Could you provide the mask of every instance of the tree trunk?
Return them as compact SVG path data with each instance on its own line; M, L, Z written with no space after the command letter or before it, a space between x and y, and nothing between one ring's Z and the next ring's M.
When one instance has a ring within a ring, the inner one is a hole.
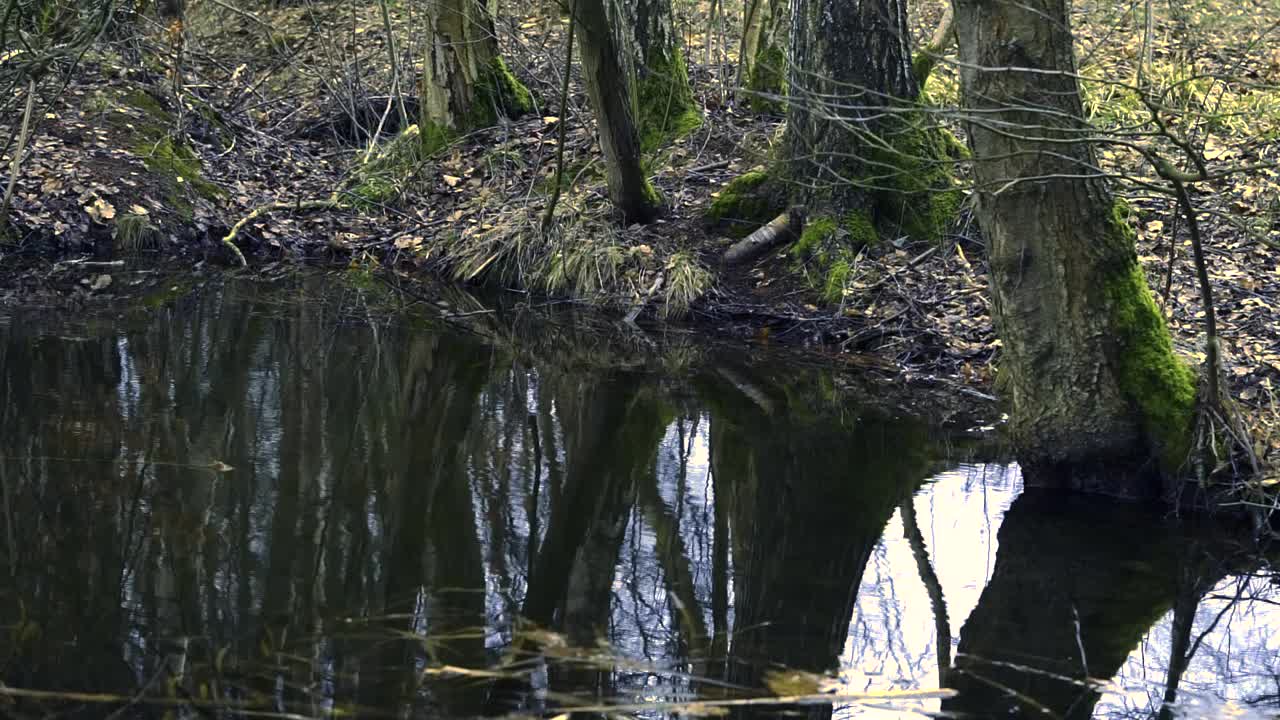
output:
M499 116L514 117L529 111L533 105L528 90L511 74L500 55L492 17L484 0L435 0L428 4L429 44L423 75L421 99L421 130L429 151L459 134L493 124Z
M911 67L905 0L795 0L792 17L788 97L789 111L781 164L775 171L774 197L805 208L809 221L795 248L812 282L829 302L842 300L855 258L861 247L876 242L882 229L924 240L938 240L950 224L962 199L954 186L951 169L958 143L914 106L920 91Z
M574 0L575 21L584 78L596 118L599 138L605 163L609 197L628 223L646 223L657 217L661 207L661 200L646 178L641 162L641 146L635 108L634 71L625 34L624 10L620 0Z
M787 176L811 186L804 191L813 205L811 212L822 206L845 213L871 210L868 192L856 182L867 174L866 138L859 133L877 133L884 125L884 109L892 99L914 100L919 91L911 70L905 2L901 0L795 0L791 33L792 65L789 73L792 104L784 138Z
M633 24L635 35L636 106L639 110L642 152L651 152L666 142L684 135L700 125L702 117L694 98L687 72L687 67L675 30L671 0L635 0L633 5L635 13Z
M998 386L1011 405L1010 432L1030 482L1130 496L1149 496L1161 487L1152 478L1175 471L1187 456L1195 391L1193 373L1174 355L1167 328L1149 293L1123 206L1117 205L1098 173L1092 145L1070 139L1089 135L1082 115L1067 0L955 0L963 96L970 112L969 137L974 154L979 218L986 240L992 278L993 318L1003 345Z
M785 0L747 0L744 10L743 35L739 53L738 84L747 90L745 100L749 107L757 112L778 113L783 107L780 97L785 90L786 52L786 35L789 23L789 3Z

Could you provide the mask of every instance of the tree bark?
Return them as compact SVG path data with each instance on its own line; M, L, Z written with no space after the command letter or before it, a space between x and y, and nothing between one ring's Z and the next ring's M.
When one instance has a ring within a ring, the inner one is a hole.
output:
M880 117L891 99L913 100L919 92L910 65L906 9L904 0L795 0L791 33L792 65L789 71L790 110L784 140L787 178L798 181L809 201L811 216L823 206L844 213L857 210L870 211L868 193L855 182L867 174L865 146L867 139L858 134L876 132L885 124Z
M1011 406L1010 433L1030 483L1146 498L1163 489L1157 479L1177 469L1187 455L1195 393L1192 373L1174 355L1166 325L1152 301L1122 205L1118 206L1100 176L1081 109L1067 0L955 0L963 94L968 111L979 220L985 236L992 280L993 318L1003 344L998 387Z
M421 119L423 135L428 145L439 144L457 134L493 124L499 116L514 117L530 110L532 105L528 90L511 74L500 55L493 20L483 0L435 0L428 4L429 45L423 73L421 100Z
M584 79L596 118L599 138L605 163L609 197L628 223L646 223L656 218L661 208L661 200L646 178L641 162L641 147L635 104L634 71L625 34L626 16L620 0L578 0L575 4L575 22Z

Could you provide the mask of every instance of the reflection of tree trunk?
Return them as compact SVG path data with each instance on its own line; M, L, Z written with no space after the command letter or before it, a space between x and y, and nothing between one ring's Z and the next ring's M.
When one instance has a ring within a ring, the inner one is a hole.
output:
M1158 716L1160 720L1168 720L1173 717L1172 709L1177 700L1177 694L1181 679L1189 663L1189 653L1194 620L1200 600L1200 593L1183 591L1179 593L1175 601L1171 627L1171 644L1164 692Z
M720 479L721 475L714 461L710 470L712 486L714 491L711 592L712 617L714 634L710 651L708 673L712 677L720 677L719 671L727 670L723 664L728 652L729 631L728 606L730 529L729 524L729 505L726 486ZM718 423L712 417L709 443L711 458L717 457L716 446L716 430Z
M869 558L894 511L922 479L929 466L921 451L923 436L909 426L875 420L850 428L834 417L813 417L812 408L785 408L786 393L777 393L778 412L766 416L759 402L720 382L707 388L713 404L725 409L712 414L712 465L717 484L716 503L728 503L732 533L734 605L733 661L728 679L744 684L758 685L763 668L776 664L819 672L834 668L847 636L858 589Z
M595 614L609 611L608 590L621 541L621 529L634 500L634 475L650 465L664 426L653 397L637 397L633 388L622 387L622 382L575 388L572 396L559 403L567 448L564 487L553 499L548 526L536 563L536 574L531 577L525 603L525 615L537 623L549 625L566 610L570 602L580 608L592 607ZM574 640L594 640L592 627L601 626L600 618L577 617L570 634L584 635ZM588 603L583 594L603 595L603 604ZM577 600L569 598L569 584L576 580Z
M1223 617L1225 608L1202 633L1196 641L1192 642L1193 627L1201 600L1215 586L1220 571L1205 573L1203 564L1193 563L1183 568L1182 579L1174 605L1171 627L1171 644L1164 692L1158 716L1160 720L1168 720L1173 717L1173 710L1182 678L1199 646L1200 642ZM1231 605L1239 601L1247 583L1243 580L1238 582L1237 593Z
M424 642L431 659L438 663L476 668L484 664L483 630L485 619L483 564L463 452L487 368L474 362L469 348L420 338L412 345L404 388L403 467L399 484L390 489L387 535L391 542L385 568L387 613L409 613L408 625L397 630L413 634L426 632ZM370 703L384 705L394 698L408 700L417 683L418 643L389 641ZM486 688L467 679L438 678L430 682L431 696L448 716L474 716L482 706Z
M941 584L931 564L924 538L919 527L912 497L907 499L899 509L904 528L904 533L912 552L919 574L928 594L935 621L935 628L937 636L937 661L940 684L950 666L951 632L946 603Z
M996 716L1036 707L1067 718L1089 718L1100 694L1084 677L1111 678L1151 625L1175 603L1182 563L1202 564L1203 552L1192 552L1171 523L1141 507L1092 503L1080 498L1028 490L1009 508L999 532L999 550L993 576L961 632L960 653L946 683L961 692L957 698L944 702L944 710Z
M646 521L654 531L656 543L655 554L662 568L664 577L676 602L676 622L690 656L700 658L705 656L705 644L708 636L701 606L696 595L693 566L684 539L680 533L678 519L664 503L658 491L657 483L659 479L656 475L651 478L640 478L638 482L639 494Z
M652 471L656 450L667 424L659 398L639 389L633 379L620 378L615 382L576 386L556 404L563 424L567 458L563 490L553 497L549 522L527 590L524 613L532 622L564 632L572 645L589 647L606 634L612 597L612 587L627 522L635 502L636 487L643 473ZM589 668L552 667L552 683L567 688L594 687L598 692L612 684L613 673Z

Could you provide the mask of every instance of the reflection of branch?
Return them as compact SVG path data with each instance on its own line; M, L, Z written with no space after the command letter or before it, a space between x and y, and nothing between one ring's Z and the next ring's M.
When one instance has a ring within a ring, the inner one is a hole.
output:
M1158 716L1159 720L1167 720L1172 717L1171 707L1176 703L1177 693L1182 677L1207 636L1216 628L1225 615L1233 609L1242 598L1249 579L1241 578L1237 584L1236 593L1218 613L1210 624L1192 642L1191 638L1195 617L1203 593L1194 582L1179 595L1175 602L1171 633L1172 637L1169 664L1162 703Z
M950 667L951 632L945 599L940 582L931 564L922 534L919 528L913 504L914 496L902 502L900 510L905 536L911 549L920 576L927 590L934 615L937 638L937 657L939 677L942 678Z

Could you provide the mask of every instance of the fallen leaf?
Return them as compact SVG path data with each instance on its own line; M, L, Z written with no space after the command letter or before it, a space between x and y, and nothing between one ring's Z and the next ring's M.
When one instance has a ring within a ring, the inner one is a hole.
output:
M114 206L100 198L95 198L94 202L84 207L85 211L89 214L92 219L99 223L103 223L114 218L116 213Z

